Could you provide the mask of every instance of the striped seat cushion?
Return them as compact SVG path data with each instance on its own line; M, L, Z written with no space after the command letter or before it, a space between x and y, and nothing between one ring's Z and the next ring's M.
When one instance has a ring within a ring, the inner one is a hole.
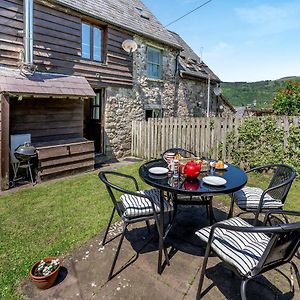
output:
M123 194L120 198L125 210L124 212L124 216L128 218L132 218L136 217L152 215L153 213L151 202L146 198L141 197L128 194ZM160 191L156 189L152 189L148 190L144 190L138 191L136 192L139 193L149 196L153 199L155 210L158 214L160 211ZM169 203L164 200L164 210L166 211L170 211L171 207L170 207Z
M233 194L233 198L237 205L243 209L249 209L253 208L253 209L257 208L263 191L262 189L255 187L245 187L240 190L234 193ZM274 208L279 208L283 206L281 200L272 198L269 194L266 194L264 198L263 204L263 208L267 209Z
M217 228L214 232L214 236L212 242L212 248L217 255L226 262L234 266L243 276L247 276L250 272L258 263L267 246L270 239L268 236L262 233L253 233L239 232ZM219 223L242 227L254 227L240 218L236 217ZM210 234L211 227L206 227L196 232L196 235L203 241L207 242Z

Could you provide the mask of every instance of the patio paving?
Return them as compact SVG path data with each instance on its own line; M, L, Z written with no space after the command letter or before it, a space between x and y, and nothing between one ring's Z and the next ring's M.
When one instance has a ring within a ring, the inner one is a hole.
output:
M128 262L134 260L131 264L114 277L111 281L107 282L107 277L117 246L118 238L103 247L101 245L102 234L93 238L84 245L63 258L63 267L55 286L47 290L42 291L35 288L29 280L24 281L21 288L23 293L30 299L37 299L41 300L48 299L54 300L81 299L174 299L195 299L204 252L206 246L193 234L196 230L208 224L204 207L185 207L181 206L173 227L169 234L167 242L169 251L172 255L170 266L166 266L161 276L157 274L158 241L153 224L151 230L153 237L136 258L136 252L150 239L145 226L129 226L129 231L126 235L115 270L117 271ZM273 270L249 283L247 289L248 299L300 299L299 287L295 286L295 294L291 293L288 278L290 278L289 265L280 268L282 274L277 271ZM241 299L239 290L240 280L237 276L232 277L231 273L226 269L217 257L211 257L209 261L207 275L204 284L204 289L210 288L203 299ZM218 220L225 218L224 207L220 202L215 209L215 213ZM122 230L120 221L113 225L110 234L110 238L116 235Z

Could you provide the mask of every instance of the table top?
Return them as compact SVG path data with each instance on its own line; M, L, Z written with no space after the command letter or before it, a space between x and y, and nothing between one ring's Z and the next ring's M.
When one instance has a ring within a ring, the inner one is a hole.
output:
M195 195L222 194L227 194L232 193L240 189L246 184L248 179L246 173L239 168L231 164L227 164L229 167L225 170L218 170L201 172L197 179L192 179L186 178L180 174L178 178L166 175L152 175L149 171L150 168L155 167L167 167L167 164L164 160L160 159L150 161L142 165L139 170L139 174L142 179L149 185L164 191L167 191L178 194ZM209 175L218 176L226 179L227 183L221 186L215 186L209 185L203 182L202 178Z

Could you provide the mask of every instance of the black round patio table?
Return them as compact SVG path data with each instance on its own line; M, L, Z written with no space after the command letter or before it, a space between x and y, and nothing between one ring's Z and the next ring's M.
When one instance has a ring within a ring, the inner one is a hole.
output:
M169 177L166 175L152 175L149 171L150 168L155 167L167 167L167 164L163 159L156 160L150 161L142 165L139 170L139 175L147 184L163 191L166 191L177 194L194 195L203 196L211 194L229 194L239 190L247 183L247 176L245 172L239 168L231 164L227 164L229 168L222 170L218 170L203 172L201 172L197 179L190 180L185 178L180 174L178 178ZM217 176L223 178L228 182L222 186L212 186L204 183L202 180L203 177L209 175Z
M149 172L149 169L153 167L167 167L167 163L161 159L148 161L139 168L139 174L143 181L147 183L147 184L160 190L162 200L164 196L164 192L169 192L172 196L175 203L183 204L184 202L178 201L177 195L200 196L203 204L208 204L210 207L210 219L211 223L214 218L212 206L212 196L220 194L230 194L239 190L246 184L248 179L246 173L239 168L231 164L227 164L229 168L222 170L214 169L199 173L201 174L195 179L190 179L186 178L181 174L176 178L166 175L154 175ZM164 221L164 208L163 201L160 201L160 207L159 230L160 228L159 237L160 237L159 246L158 273L161 274L162 270L162 251L166 251L164 243L165 238L170 228L167 229L165 234ZM219 186L215 186L209 185L203 182L202 178L209 175L221 177L226 180L226 184ZM166 257L167 264L169 264L169 260L167 256ZM191 204L191 201L188 201L187 204Z

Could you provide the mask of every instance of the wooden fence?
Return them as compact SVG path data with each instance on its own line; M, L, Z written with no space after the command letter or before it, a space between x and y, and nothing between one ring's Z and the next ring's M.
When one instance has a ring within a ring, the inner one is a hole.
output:
M179 147L190 150L201 156L208 156L217 160L220 151L224 160L230 160L230 157L226 157L226 143L227 133L234 132L235 136L235 142L227 145L227 149L237 146L238 136L238 128L246 118L237 118L230 117L226 118L173 118L151 119L147 121L133 121L132 126L132 138L131 155L146 159L159 158L162 152L169 148L175 147ZM283 142L286 148L289 132L289 128L290 124L299 125L299 117L287 117L283 116L277 117L273 116L278 126L284 129L284 140ZM267 117L258 117L261 119Z

